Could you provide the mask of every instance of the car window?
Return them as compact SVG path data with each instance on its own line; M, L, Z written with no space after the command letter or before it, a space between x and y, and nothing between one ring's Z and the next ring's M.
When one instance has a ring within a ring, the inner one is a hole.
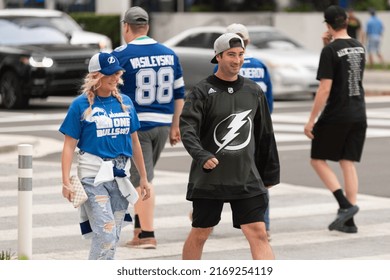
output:
M54 28L66 34L71 34L75 31L82 30L80 26L71 19L65 16L61 17L31 17L17 16L12 17L7 17L7 20L16 24L23 27L31 27L29 28L38 27L49 27Z
M51 24L56 28L64 33L72 34L73 32L78 31L82 31L82 30L81 26L77 23L70 17L66 15L61 16L63 17L55 17L47 18L47 20L50 20Z
M298 43L288 38L277 32L258 32L254 31L256 32L250 32L251 44L257 48L262 49L293 49L302 48L302 46Z
M62 33L56 29L49 27L26 27L20 26L14 23L4 19L0 19L0 45L16 45L39 44L64 44L69 43L68 38Z
M222 34L213 32L211 33L204 33L206 32L202 33L192 34L187 37L178 43L177 46L182 47L205 48L203 49L213 49L213 45L215 40Z

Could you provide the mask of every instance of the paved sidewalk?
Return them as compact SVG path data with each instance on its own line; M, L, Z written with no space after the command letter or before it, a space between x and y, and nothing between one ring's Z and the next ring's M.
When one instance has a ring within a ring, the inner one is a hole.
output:
M366 70L364 74L363 83L365 90L367 96L378 95L390 95L390 71L378 70Z
M0 162L4 162L10 160L12 161L17 160L18 150L18 146L22 144L29 144L33 146L33 157L38 158L54 153L61 152L63 143L60 141L51 138L26 135L0 134Z

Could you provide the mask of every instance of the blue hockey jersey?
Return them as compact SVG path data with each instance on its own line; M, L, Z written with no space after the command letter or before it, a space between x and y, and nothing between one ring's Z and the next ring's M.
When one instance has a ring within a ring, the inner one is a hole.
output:
M125 45L120 46L111 53L117 57L121 66L127 71L123 73L124 84L120 89L122 93L128 95L132 100L136 109L141 125L140 130L147 130L157 126L163 126L171 124L174 111L174 101L177 99L183 99L185 91L181 65L177 56L172 50L147 36L142 36Z

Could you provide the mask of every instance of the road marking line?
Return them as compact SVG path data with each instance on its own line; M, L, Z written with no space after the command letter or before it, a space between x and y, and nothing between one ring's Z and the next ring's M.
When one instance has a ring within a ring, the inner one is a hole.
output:
M359 227L359 234L352 235L334 231L330 232L326 229L321 230L280 233L273 233L272 238L272 246L276 251L278 247L284 247L289 245L318 244L333 242L341 242L353 240L358 243L360 239L379 237L384 237L390 235L390 223L377 224L374 228L370 225ZM116 259L120 260L133 259L152 259L164 257L172 257L176 256L180 258L182 251L184 240L174 242L159 244L157 250L143 250L133 249L123 246L127 240L123 239L117 249L116 255ZM221 238L222 237L215 238L211 235L204 248L204 254L222 252L227 250L228 243L228 250L234 251L235 250L247 249L249 252L249 246L245 238L241 236ZM33 254L33 259L59 259L64 260L87 259L89 250L76 250L74 251L66 251L38 254ZM390 259L390 255L386 254L382 254L375 256L369 256L373 259ZM215 227L216 234L219 227Z

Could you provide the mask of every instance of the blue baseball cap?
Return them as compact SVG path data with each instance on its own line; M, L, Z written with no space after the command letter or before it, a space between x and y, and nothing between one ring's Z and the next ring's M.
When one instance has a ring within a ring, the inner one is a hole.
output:
M99 72L105 75L111 75L119 71L125 71L125 69L120 66L119 63L118 59L114 56L112 54L103 52L100 52L96 54L91 57L88 68L89 73L94 72Z

